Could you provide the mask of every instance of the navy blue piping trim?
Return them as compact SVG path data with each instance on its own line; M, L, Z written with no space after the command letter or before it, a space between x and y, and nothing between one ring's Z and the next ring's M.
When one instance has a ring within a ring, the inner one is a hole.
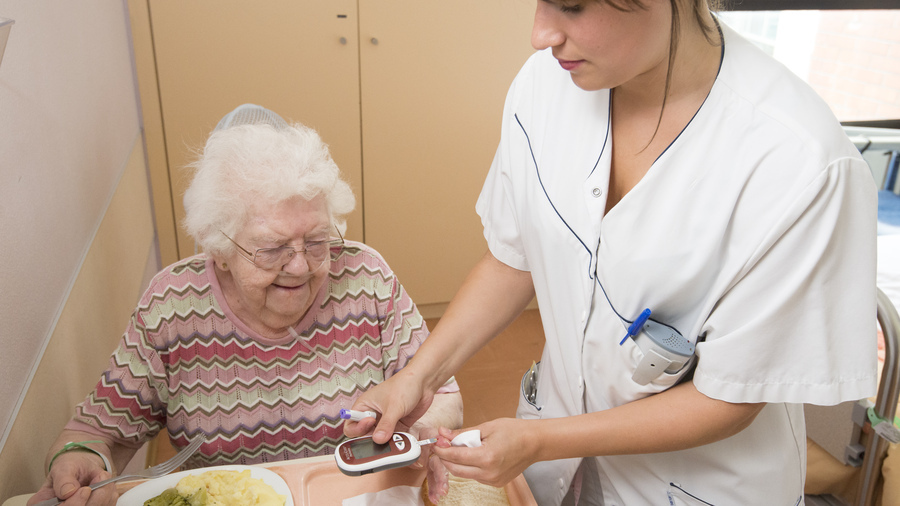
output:
M604 142L599 155L596 162L594 166L589 173L588 177L590 177L599 165L600 160L602 159L602 155L605 151L606 145L610 136L611 116L610 112L611 110L611 100L612 94L610 91L609 95L607 128L606 133L604 137Z
M621 320L630 324L632 321L624 318L617 312L599 280L593 276L590 270L590 266L593 261L593 254L583 241L560 214L550 198L543 184L540 174L539 168L534 154L529 135L516 114L514 114L514 118L525 136L538 180L547 200L559 218L566 227L585 249L589 256L589 264L588 268L589 278L596 281L603 292L612 310ZM608 130L604 141L603 150L606 146L606 140L608 136ZM599 156L596 166L599 162ZM601 157L603 152L601 149Z
M598 285L601 289L610 306L612 310L620 320L629 324L634 322L625 318L616 310L604 288L600 282L597 276L596 281ZM626 327L627 329L627 324Z
M707 94L700 106L694 114L691 119L679 133L657 158L654 162L655 164L665 153L677 140L688 127L702 108L709 96L709 94ZM724 59L725 48L724 43L724 35L722 31L717 18L713 16L714 21L722 42L722 49L720 55L720 59L719 66L717 70L717 77L721 70Z
M543 184L540 174L539 169L533 150L529 135L516 114L514 114L514 118L525 136L533 162L536 174L540 185L548 202L551 206L556 214L566 227L579 242L589 254L589 262L588 271L590 279L594 279L590 272L590 266L593 260L593 254L583 241L568 224L556 208L549 196Z
M679 490L690 497L706 505L714 506L713 504L703 500L687 491L679 485L673 482L668 483L670 486Z

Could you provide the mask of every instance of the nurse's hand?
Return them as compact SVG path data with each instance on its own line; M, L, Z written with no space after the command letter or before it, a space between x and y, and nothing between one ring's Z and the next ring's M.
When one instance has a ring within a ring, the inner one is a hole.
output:
M380 445L386 443L395 431L408 429L428 410L434 400L434 393L425 389L422 381L406 370L410 368L405 368L382 383L371 388L361 395L353 405L353 409L361 411L374 411L380 414L376 424L370 417L357 422L347 421L344 425L344 434L349 437L357 437L373 433L373 440Z
M60 505L65 506L111 506L116 504L118 496L115 486L102 487L94 491L90 491L89 484L113 477L110 473L105 471L102 464L96 456L85 452L69 452L59 456L54 462L50 472L40 490L28 500L27 504L31 505L39 502L57 497L66 500Z
M456 477L472 479L484 484L496 487L503 487L514 479L536 460L537 444L529 433L529 421L504 418L485 423L473 428L481 430L482 446L474 448L464 447L451 447L450 442L455 436L470 429L452 430L441 428L439 433L441 437L435 445L434 452L441 460L446 469Z

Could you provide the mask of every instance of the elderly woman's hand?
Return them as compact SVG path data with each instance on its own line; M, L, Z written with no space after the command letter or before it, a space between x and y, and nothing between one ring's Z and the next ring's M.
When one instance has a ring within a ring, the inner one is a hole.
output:
M31 505L56 497L66 500L60 504L66 506L114 506L118 498L115 486L105 486L91 492L89 485L112 477L110 473L104 470L103 464L95 455L84 452L68 452L57 457L42 487L26 504Z
M432 451L433 444L429 444L421 447L421 454L417 462L410 466L412 469L427 469L427 487L429 500L433 503L438 503L441 498L446 495L449 489L449 474L440 459L435 457ZM417 424L410 428L409 432L419 440L425 440L439 437L439 432L438 428L432 426L419 428Z

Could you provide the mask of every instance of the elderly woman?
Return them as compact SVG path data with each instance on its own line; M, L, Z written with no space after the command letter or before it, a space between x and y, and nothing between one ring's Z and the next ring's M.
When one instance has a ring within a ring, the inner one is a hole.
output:
M332 453L343 437L340 409L350 408L361 393L404 368L428 334L426 323L388 265L377 252L361 243L342 240L343 217L354 208L354 197L316 132L299 124L289 125L272 112L247 104L230 113L213 132L194 167L195 175L185 195L185 227L205 252L173 264L155 276L134 312L120 344L93 392L82 402L47 456L48 478L32 502L55 496L68 499L64 504L114 504L116 487L103 487L92 493L86 485L117 474L140 446L165 428L174 446L181 448L197 437L206 440L186 467L270 462ZM462 425L462 403L455 382L449 380L428 411L408 430L424 438L437 433L437 427ZM444 473L431 473L437 476L436 489L446 483Z

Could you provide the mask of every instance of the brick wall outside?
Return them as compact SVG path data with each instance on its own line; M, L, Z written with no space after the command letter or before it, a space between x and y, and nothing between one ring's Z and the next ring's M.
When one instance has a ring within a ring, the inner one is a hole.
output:
M822 11L816 43L810 66L808 80L811 86L829 103L837 117L843 121L875 119L900 119L900 11L866 10L850 12Z

